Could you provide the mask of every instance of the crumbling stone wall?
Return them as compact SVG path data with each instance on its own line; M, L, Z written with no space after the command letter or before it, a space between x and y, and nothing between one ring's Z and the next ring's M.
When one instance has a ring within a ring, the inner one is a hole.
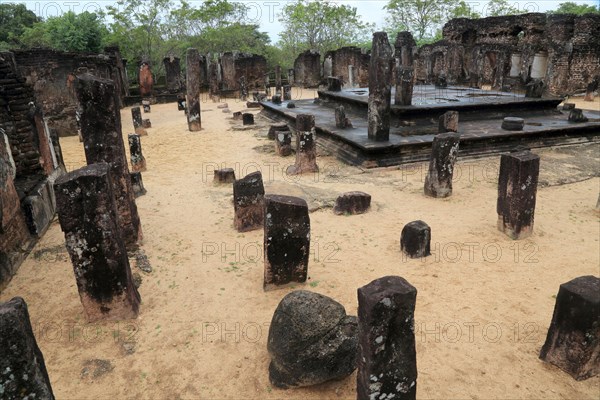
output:
M221 91L230 91L239 90L239 80L245 76L247 88L250 89L262 88L264 85L264 76L267 72L267 62L265 57L261 55L233 52L228 52L221 55L219 59L221 75L220 85Z
M308 50L298 55L294 63L294 71L295 85L301 87L310 88L317 87L321 81L321 58L319 52Z
M370 58L370 54L357 47L343 47L337 50L327 52L323 61L323 70L325 75L325 64L328 58L331 58L331 76L340 77L344 85L350 82L348 65L354 66L354 86L363 87L368 87L368 78Z
M73 87L76 74L85 70L103 78L114 80L119 87L120 99L124 97L125 89L121 82L125 76L123 60L112 49L110 55L100 54L90 54L70 53L47 49L34 49L32 50L18 50L14 51L17 66L28 82L34 89L37 98L47 119L49 127L55 129L59 136L70 136L77 135L76 113L77 105ZM123 70L119 70L121 63Z
M450 83L483 85L490 84L495 88L506 86L514 88L521 87L541 72L549 94L566 94L585 87L599 72L598 66L600 62L600 15L590 14L582 16L568 15L548 15L540 13L473 19L460 18L449 21L443 28L443 40L420 47L415 65L417 81L434 83L442 73Z

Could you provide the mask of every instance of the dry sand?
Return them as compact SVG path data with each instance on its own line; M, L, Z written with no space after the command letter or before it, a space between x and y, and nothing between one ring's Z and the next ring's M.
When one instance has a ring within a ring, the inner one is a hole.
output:
M600 377L581 382L537 358L551 319L559 284L582 275L599 275L599 215L594 209L599 193L598 145L583 146L566 153L565 148L536 150L542 157L540 179L549 185L538 189L534 236L514 242L496 229L497 174L499 157L458 161L453 196L447 199L434 199L423 196L424 163L388 169L364 170L342 164L332 156L320 155L321 173L291 178L282 173L294 159L276 157L266 136L266 122L251 130L231 130L242 125L211 102L202 103L203 132L188 133L185 116L174 104L154 105L150 115L153 127L142 141L149 171L142 174L148 194L136 199L145 237L143 246L154 272L144 274L132 264L132 270L143 275L140 290L143 301L138 320L115 323L86 324L60 227L56 220L0 297L1 302L21 295L26 301L57 399L214 399L218 398L295 399L355 398L356 375L315 387L283 391L271 387L268 376L269 357L266 348L268 325L279 300L293 288L263 293L262 230L239 234L233 228L232 186L212 186L213 167L235 167L237 176L262 169L267 193L303 194L311 204L312 251L308 284L296 286L335 298L354 316L357 311L356 289L384 275L401 275L419 289L415 314L418 367L418 398L455 399L597 399L600 392ZM399 237L403 225L419 218L431 225L433 255L423 260L404 259L399 250ZM364 190L374 197L371 212L356 216L335 216L330 207L337 194L352 190ZM65 160L70 170L84 165L83 148L75 137L61 139ZM130 109L122 110L124 133L132 132ZM231 111L243 110L243 104L228 98ZM561 171L567 171L570 184L554 185L564 177ZM589 162L577 165L578 154L587 154Z

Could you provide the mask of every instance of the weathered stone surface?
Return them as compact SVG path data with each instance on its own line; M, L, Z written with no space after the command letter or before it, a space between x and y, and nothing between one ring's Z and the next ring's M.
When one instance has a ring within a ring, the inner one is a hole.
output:
M594 101L594 94L598 89L600 81L600 76L597 76L593 81L588 84L586 88L586 92L584 97L584 101L586 101L590 102Z
M439 121L438 130L439 133L454 132L458 132L459 118L459 111L448 111L439 117Z
M46 179L37 184L21 202L21 207L30 233L40 239L46 231L55 214L55 207L54 194L50 180ZM62 175L62 170L58 170L57 176Z
M264 220L264 188L261 172L254 172L241 179L235 181L233 185L234 219L234 227L240 232L244 232L259 229L263 226Z
M416 43L411 33L406 31L398 33L394 47L395 47L396 68L395 75L395 82L396 88L394 100L396 105L411 105L414 85L414 51L416 48Z
M243 118L242 112L234 112L232 116L232 119L235 120L242 120Z
M201 121L200 91L201 85L200 56L197 49L193 48L188 48L186 55L186 63L187 67L186 72L186 99L187 113L188 129L193 132L200 131L202 126Z
M134 197L136 198L146 194L147 192L144 186L141 172L132 172L131 174L130 172L130 177L132 184L132 188L134 193Z
M505 117L503 120L501 127L503 130L514 131L519 131L523 130L524 126L524 122L525 123L523 118L515 117Z
M281 132L290 132L290 130L287 124L283 123L279 124L274 124L270 126L267 137L272 140L276 139L278 133Z
M142 122L142 127L145 129L151 128L152 126L150 119L143 119Z
M261 106L259 102L257 101L249 101L246 103L246 107L249 108L261 108ZM265 99L263 98L260 100L258 101L262 101Z
M142 115L140 107L133 107L131 110L134 129L135 133L141 136L143 136L147 135L147 131L145 129L143 125L143 122Z
M140 67L139 74L139 82L140 92L141 96L148 96L152 94L153 86L153 78L151 70L149 64L145 62L143 62Z
M146 100L143 100L142 103L142 105L144 113L150 113L151 111L151 106L150 101Z
M235 172L233 168L223 168L225 169L214 170L214 175L213 182L216 184L223 184L234 183L235 181Z
M540 358L545 361L557 366L577 380L584 380L600 374L600 278L593 276L581 276L561 285L556 300L552 321L549 328L546 340L540 352Z
M371 57L369 69L369 88L368 111L368 138L375 141L389 141L390 119L391 86L392 78L392 49L388 40L387 33L383 32L375 32L373 35Z
M422 258L430 255L431 228L423 221L418 220L409 223L405 225L402 231L400 240L401 244L401 251L411 258Z
M271 99L272 103L277 104L281 104L282 102L282 96L279 94L274 94Z
M330 76L328 77L327 78L327 90L329 91L336 92L341 91L342 87L342 83L340 79L341 78Z
M110 166L105 163L96 163L80 169L60 177L55 184L57 208L61 228L65 235L67 249L70 255L80 296L88 321L129 319L137 317L140 303L140 296L133 283L128 257L117 221L117 212L110 175Z
M121 128L120 112L116 104L114 86L111 81L101 79L87 74L78 76L77 84L77 95L82 107L81 122L81 130L84 143L84 148L88 165L101 162L107 162L111 168L110 176L112 184L112 192L115 197L118 215L118 221L122 237L128 247L135 247L136 243L142 239L142 231L130 178Z
M532 79L526 86L526 92L525 96L527 97L534 98L541 98L543 94L545 87L543 80L539 79Z
M281 66L277 65L275 69L275 84L276 94L282 94L282 75Z
M293 291L283 298L275 311L270 325L267 346L271 359L269 367L269 377L272 385L279 388L301 387L319 384L331 380L338 380L350 375L356 369L358 341L356 317L348 316L343 306L329 297L307 291Z
M501 156L500 168L498 182L498 193L497 208L498 220L497 225L499 230L505 233L514 240L526 238L532 234L533 228L540 160L539 156L527 151L507 154Z
M283 100L286 101L292 100L292 96L291 87L290 85L284 85L283 88Z
M182 89L181 75L180 58L171 56L163 58L163 63L165 68L166 76L166 82L167 90L171 93L177 93Z
M307 50L296 57L294 64L294 77L295 79L294 84L300 87L317 87L321 80L321 62L320 53L315 51Z
M568 118L568 121L571 122L581 123L584 122L588 122L588 118L584 115L582 110L583 109L575 108L570 111Z
M576 105L574 104L576 103L564 103L562 109L564 111L569 111L574 109Z
M347 214L361 214L367 212L370 207L371 201L371 195L360 191L353 191L344 193L337 198L334 208L334 213L338 215Z
M177 99L178 111L186 111L186 99L184 95L178 95Z
M288 130L286 131L277 131L275 139L275 149L277 154L284 157L291 155L292 151L291 141L292 141L292 133Z
M7 400L18 399L38 399L53 400L54 397L43 356L37 344L32 328L27 306L24 300L18 296L0 305L0 397Z
M264 280L264 289L268 290L292 283L301 283L306 282L309 257L310 241L310 220L306 201L297 197L277 195L267 195L264 200L265 204L264 219L264 261L265 265Z
M414 313L417 290L403 278L395 276L388 276L376 280L358 289L359 350L357 384L357 400L389 399L412 400L416 399L417 377L416 352L414 330Z
M449 197L452 193L452 184L454 168L458 153L460 138L459 133L443 133L435 136L433 141L428 173L425 180L424 189L424 193L429 196L439 198Z
M250 113L243 113L242 116L243 125L254 125L254 114Z
M295 103L290 101L291 102L288 102L286 107L289 109L293 108L297 108L296 107Z
M129 134L128 138L130 153L130 158L133 172L141 172L146 171L146 161L144 156L143 156L140 136L136 134Z
M288 167L287 174L294 175L311 172L318 172L319 170L316 160L317 157L315 123L314 116L310 114L298 114L296 120L296 158L295 165Z
M335 108L335 115L336 127L342 129L351 128L352 124L350 120L346 117L345 108L342 106L340 106Z

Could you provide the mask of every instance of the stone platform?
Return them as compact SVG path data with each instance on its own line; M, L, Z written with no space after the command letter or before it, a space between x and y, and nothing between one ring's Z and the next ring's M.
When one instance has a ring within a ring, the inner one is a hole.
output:
M368 89L349 89L338 92L319 91L319 100L296 100L294 108L287 108L287 101L279 105L268 101L262 102L263 112L268 117L289 123L294 129L296 115L305 113L314 114L319 145L351 165L359 165L367 168L391 166L411 162L428 160L433 139L437 133L439 116L450 110L460 111L459 132L461 136L459 156L481 156L505 152L517 145L524 145L530 148L600 141L600 113L588 111L583 112L591 121L584 123L567 122L568 112L561 112L557 107L563 100L555 98L545 99L528 98L518 94L457 87L441 89L423 85L415 87L412 106L391 106L392 118L389 141L377 142L369 140L367 136L367 111ZM501 129L502 119L507 116L525 117L525 128L521 131L506 131ZM334 111L338 105L343 105L352 124L353 128L341 129L336 127Z

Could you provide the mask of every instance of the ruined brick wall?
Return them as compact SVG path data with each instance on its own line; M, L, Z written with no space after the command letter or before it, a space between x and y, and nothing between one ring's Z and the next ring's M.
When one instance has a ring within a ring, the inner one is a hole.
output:
M547 59L544 81L550 94L566 94L585 87L596 73L600 52L600 15L575 16L571 15L548 15L540 13L530 13L521 15L468 19L463 18L450 20L443 28L443 40L420 48L415 63L417 80L432 83L443 73L450 83L462 84L476 81L478 85L489 84L497 88L507 85L514 87L522 87L531 77L536 65L544 65L540 60ZM518 72L511 76L511 70ZM513 65L513 59L519 60Z
M308 50L299 55L294 62L294 74L296 86L308 88L313 88L318 86L321 81L321 58L319 52Z
M261 55L233 52L229 52L221 55L219 60L221 68L221 78L220 85L222 90L226 91L235 90L239 90L239 81L241 77L245 77L248 90L260 88L264 85L264 76L267 72L267 62L265 57Z
M18 50L14 52L17 65L22 74L26 77L28 83L33 86L36 96L48 121L49 126L57 131L60 136L72 136L77 134L77 126L75 116L77 105L73 87L76 74L84 69L100 77L112 79L125 73L118 71L116 55L101 55L70 53L47 49L34 49L32 50Z
M349 82L349 72L348 65L354 65L354 82L355 86L364 87L368 87L368 74L370 59L370 54L363 52L359 47L344 47L337 50L331 51L326 53L325 58L331 57L332 67L332 76L340 77L345 85Z

